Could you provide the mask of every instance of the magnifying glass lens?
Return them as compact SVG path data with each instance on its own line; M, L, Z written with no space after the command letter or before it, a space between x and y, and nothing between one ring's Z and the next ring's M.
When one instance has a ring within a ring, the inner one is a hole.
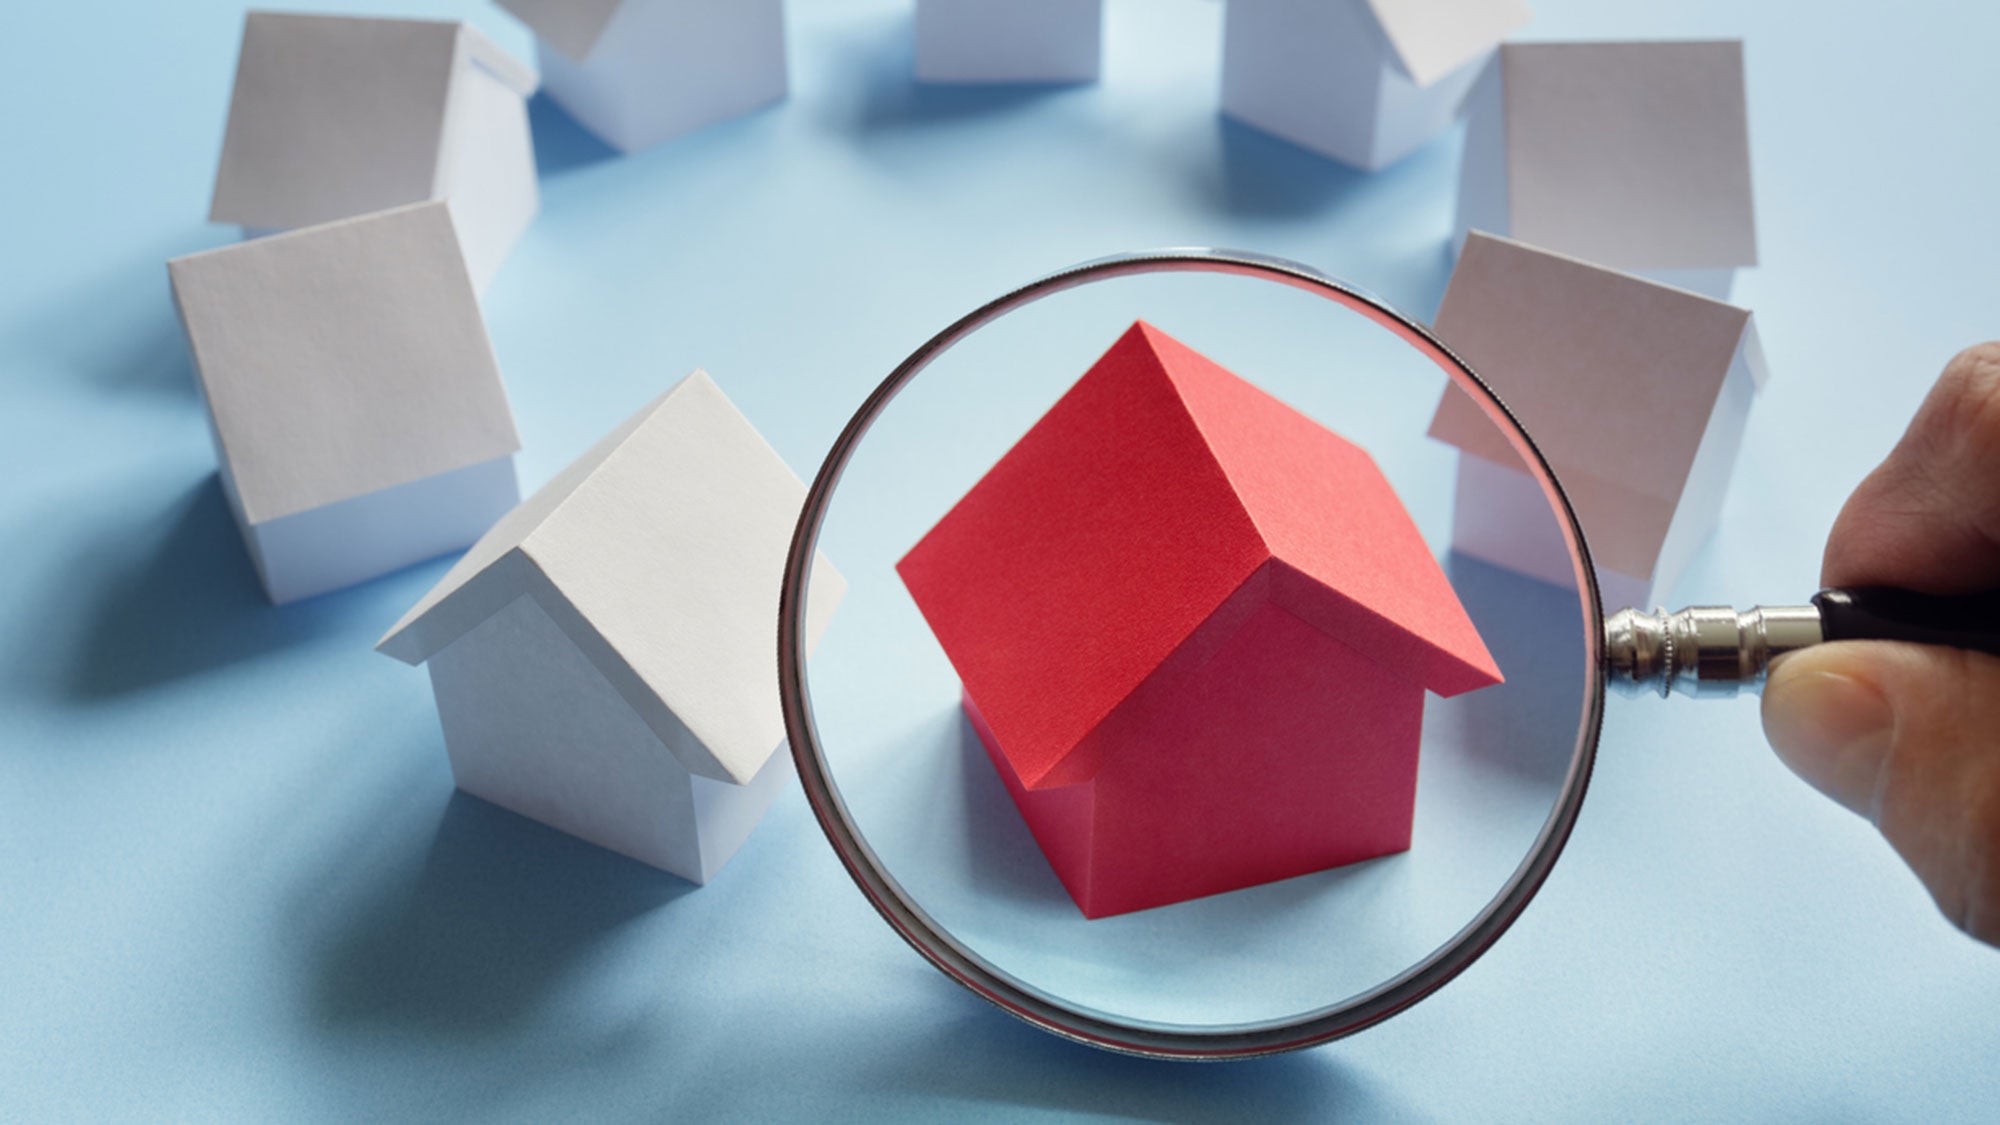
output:
M799 679L811 719L803 765L826 784L820 814L840 817L853 838L834 841L914 944L977 991L1052 1029L1112 1047L1168 1054L1253 1053L1332 1038L1392 1013L1445 981L1495 938L1538 886L1574 818L1596 737L1598 612L1566 504L1504 412L1433 340L1364 300L1283 270L1135 267L1080 276L1081 283L966 326L854 427L817 486L818 547L850 585ZM1447 437L1430 436L1447 397L1462 396Z

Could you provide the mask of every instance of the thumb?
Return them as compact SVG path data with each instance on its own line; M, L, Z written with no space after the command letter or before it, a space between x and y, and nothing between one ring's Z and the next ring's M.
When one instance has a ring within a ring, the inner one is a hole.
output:
M1764 693L1762 711L1766 734L1781 759L1806 781L1875 824L1927 888L1946 916L1967 933L1990 944L2000 944L2000 658L1961 650L1887 642L1839 642L1801 650L1776 662Z

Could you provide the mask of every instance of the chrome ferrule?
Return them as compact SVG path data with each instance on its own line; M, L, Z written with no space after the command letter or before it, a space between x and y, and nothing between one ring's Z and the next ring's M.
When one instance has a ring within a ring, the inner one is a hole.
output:
M1651 614L1623 608L1606 619L1604 640L1609 682L1616 691L1634 696L1651 691L1665 697L1676 692L1698 698L1720 698L1761 691L1772 661L1787 652L1821 643L1824 638L1820 613L1815 606L1756 607L1742 613L1727 607L1691 607L1670 614L1662 608Z

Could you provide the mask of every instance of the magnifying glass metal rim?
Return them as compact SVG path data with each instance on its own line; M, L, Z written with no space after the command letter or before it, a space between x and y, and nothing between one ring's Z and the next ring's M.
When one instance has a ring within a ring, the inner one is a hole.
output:
M1302 264L1258 253L1198 248L1176 248L1111 256L1062 270L1008 292L962 317L911 353L869 396L837 437L808 491L786 561L779 613L778 662L783 717L799 777L814 815L850 876L887 923L933 966L1009 1014L1059 1036L1099 1048L1146 1057L1197 1060L1240 1059L1301 1049L1353 1034L1404 1010L1443 986L1485 952L1517 918L1544 882L1574 827L1588 784L1601 725L1605 684L1602 605L1588 549L1574 511L1542 454L1504 403L1472 369L1422 324L1373 297ZM937 357L985 324L1047 296L1094 282L1145 274L1177 272L1219 273L1260 278L1324 296L1374 321L1424 353L1494 418L1528 470L1557 501L1558 526L1567 541L1584 605L1586 699L1564 785L1527 856L1477 916L1426 958L1385 983L1331 1005L1290 1017L1228 1026L1171 1025L1122 1018L1066 1003L991 965L933 920L896 882L861 835L828 769L805 680L804 617L812 559L836 488L858 445L895 396Z

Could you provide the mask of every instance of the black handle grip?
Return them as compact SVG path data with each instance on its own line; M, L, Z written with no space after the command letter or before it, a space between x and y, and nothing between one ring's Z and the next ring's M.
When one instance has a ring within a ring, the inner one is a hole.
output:
M1825 640L1893 640L1963 648L2000 656L2000 591L1961 595L1930 595L1892 587L1862 587L1824 590L1811 599L1821 615Z

